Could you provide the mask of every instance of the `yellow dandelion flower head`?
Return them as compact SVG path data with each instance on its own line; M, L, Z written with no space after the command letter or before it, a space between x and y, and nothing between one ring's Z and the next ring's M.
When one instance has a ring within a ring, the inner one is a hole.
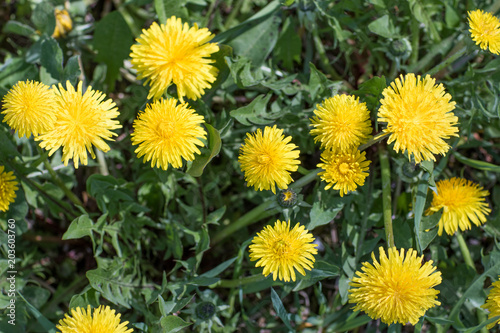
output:
M472 40L484 50L488 49L495 54L500 54L500 20L495 16L488 12L484 12L479 9L468 12L468 18Z
M136 44L131 47L132 67L137 70L138 79L146 78L145 84L149 83L151 87L147 98L159 98L173 82L177 87L178 98L183 102L184 95L191 99L195 100L204 94L204 90L211 87L211 83L215 82L218 71L212 64L216 61L208 58L214 53L218 52L219 48L216 43L207 43L215 36L206 28L199 29L196 23L192 28L186 23L182 23L181 19L172 15L165 24L158 25L155 21L148 29L144 29Z
M66 83L66 90L60 83L58 88L54 88L56 95L56 111L57 119L52 129L38 137L34 140L41 141L40 146L49 151L50 156L62 146L63 150L62 160L66 166L69 160L73 157L75 168L78 168L80 160L83 165L87 165L87 150L93 159L95 156L92 145L106 153L110 148L104 140L112 140L112 136L117 136L110 130L122 128L118 121L112 119L117 117L119 113L115 104L111 99L105 100L106 96L102 92L94 90L89 86L85 92L82 91L82 82L78 82L77 91L68 80Z
M14 202L16 197L15 191L18 190L18 183L15 176L14 176L12 171L8 172L4 172L5 168L4 166L0 166L0 211L5 212L8 210L10 203Z
M67 10L66 9L58 10L60 9L55 9L54 13L55 17L55 21L56 25L53 33L52 36L56 39L63 37L69 32L71 31L73 27L71 18Z
M450 102L452 96L446 92L442 84L435 85L435 80L428 75L422 79L411 73L396 79L389 87L384 89L378 116L378 122L387 123L387 127L382 133L391 133L387 143L394 143L394 151L403 153L407 150L410 161L412 154L416 163L426 160L435 160L434 154L445 154L451 147L443 140L459 134L457 126L458 118L451 112L455 107L455 102Z
M56 121L54 96L54 92L47 86L37 81L19 81L3 98L3 111L4 117L3 122L7 122L8 125L17 132L19 137L26 136L28 139L32 134L36 136L45 132L51 129Z
M301 274L305 276L305 269L311 270L315 261L314 254L317 254L316 244L311 243L315 240L310 232L303 226L298 223L290 231L290 220L288 222L277 220L273 227L267 226L253 238L252 243L249 247L251 261L257 261L256 267L264 267L262 275L267 276L272 272L274 281L277 278L282 281L287 282L296 280L295 268Z
M490 291L487 298L486 303L481 306L481 307L486 309L490 312L488 316L488 319L498 316L500 316L500 281L495 281L497 282L493 282L492 287L493 287ZM495 322L488 325L487 328L489 329L493 328L496 324L500 324L500 320Z
M366 159L366 152L361 152L356 148L352 148L345 152L340 151L326 150L321 155L321 162L317 166L325 170L319 173L321 179L328 184L324 187L327 190L333 187L334 190L339 190L341 196L355 190L359 186L363 186L365 179L369 174L368 172L370 161Z
M310 131L311 135L315 136L314 141L321 142L321 149L339 149L343 151L347 150L353 147L357 147L365 143L369 140L372 130L370 118L370 113L365 103L360 103L357 97L346 95L337 95L323 101L322 105L318 105L314 111L315 116L310 119L314 128Z
M206 130L200 125L205 122L203 116L199 115L185 103L177 105L177 100L172 98L166 100L162 98L147 105L145 111L140 113L138 117L134 122L134 132L131 136L133 145L138 145L136 151L138 158L144 156L143 162L151 161L151 167L160 167L165 171L170 163L175 168L182 168L182 157L187 161L191 161L195 158L194 154L200 154L201 153L197 146L203 146L204 144L200 139L206 139Z
M62 333L73 333L77 332L82 333L130 333L134 330L127 328L128 321L120 322L121 314L115 314L115 310L111 310L109 306L100 306L92 311L90 305L86 308L77 307L71 310L71 316L65 313L65 318L60 320L58 325L55 327Z
M443 227L448 235L452 235L457 231L459 226L462 231L471 229L471 221L478 227L486 222L486 217L491 211L488 205L485 201L485 197L490 193L477 184L465 179L455 177L450 179L436 182L437 194L433 192L433 199L429 208L426 212L426 215L430 215L444 209L438 225L438 235L442 235Z
M275 124L273 127L265 127L264 132L259 129L253 133L247 133L244 144L240 149L240 153L238 160L241 165L241 169L244 173L248 186L254 186L256 190L271 190L276 195L275 184L280 189L286 189L292 180L290 173L296 171L300 162L298 159L299 155L296 144L290 143L292 136L284 137L282 129L278 129Z
M423 256L417 258L417 252L410 248L405 255L404 248L399 251L394 247L388 250L388 257L383 247L379 247L380 263L372 252L373 265L367 262L363 263L362 272L357 271L350 284L349 296L349 303L355 303L354 311L362 310L373 319L378 319L387 324L398 323L405 324L409 322L414 326L428 309L441 304L437 299L439 291L432 288L441 283L441 275L432 264L433 262L429 261L422 265Z

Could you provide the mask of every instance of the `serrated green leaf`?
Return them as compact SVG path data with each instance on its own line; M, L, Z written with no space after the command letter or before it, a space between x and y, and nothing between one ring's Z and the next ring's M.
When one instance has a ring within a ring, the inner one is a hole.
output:
M54 80L59 81L61 77L63 70L62 64L63 62L63 56L62 51L59 45L55 39L51 37L47 37L42 41L41 45L40 64Z
M182 19L184 23L189 17L187 9L184 7L188 0L154 0L155 10L158 16L159 22L164 25L169 17L175 16Z
M313 102L320 97L330 97L337 94L342 85L342 81L332 81L327 78L322 72L317 69L313 63L309 63L310 72L310 76L308 85L311 96Z
M47 1L43 1L38 4L35 8L31 17L32 22L39 31L45 35L51 36L53 33L56 25L55 12L54 14L55 9L51 3Z
M374 112L380 101L383 91L387 86L385 75L380 77L374 77L366 81L361 84L358 90L353 93L356 96L360 97L360 101L366 102L368 109Z
M244 57L249 59L254 67L260 67L264 61L274 48L278 39L278 30L281 20L279 16L275 15L270 15L263 21L253 26L228 43L233 48L235 55Z
M299 64L301 63L302 41L299 35L296 30L296 25L292 24L292 20L289 16L285 21L280 35L277 42L274 50L273 55L277 60L282 62L284 68L291 70L293 69L293 63L295 62Z
M61 82L65 82L68 80L75 86L76 86L77 80L81 73L81 72L79 64L79 57L80 56L76 55L68 59L68 60L62 74Z
M319 71L313 63L309 63L310 70L309 87L312 101L316 99L317 94L319 94L324 90L327 85L328 81L327 77L321 72Z
M79 217L72 221L67 231L63 234L62 239L64 240L81 238L89 235L92 239L92 230L94 229L94 225L93 221L86 214Z
M209 124L205 123L205 127L207 128L208 140L208 149L201 149L201 154L196 156L190 167L187 171L188 174L194 177L198 177L202 175L203 171L206 166L220 151L222 144L219 131Z
M389 16L390 15L385 15L372 22L368 25L368 29L372 32L376 34L385 38L392 38L394 39L399 37L399 35L396 28L395 28L393 23Z
M308 230L312 230L317 227L327 224L332 221L339 212L343 209L344 205L341 198L337 198L333 200L332 205L328 205L328 207L324 207L324 205L319 201L315 201L311 210L310 215L310 221L307 227Z
M99 268L87 271L86 275L92 288L93 288L101 293L103 297L115 304L130 308L129 302L133 299L132 290L134 282L131 276L123 274L121 270L116 268L113 270Z
M160 319L160 323L164 333L172 333L179 332L192 324L185 321L181 318L179 316L169 315L170 316L163 317Z
M236 119L236 120L245 125L250 126L254 124L261 125L272 124L277 117L276 114L267 113L266 110L267 105L272 95L269 94L264 97L264 95L259 95L249 104L243 107L237 109L230 112L230 115Z
M115 82L119 75L119 70L123 65L123 61L128 58L130 52L130 48L133 43L133 36L127 23L119 11L113 11L96 24L94 35L94 47L97 52L96 61L105 63L107 67L106 82L110 87L109 89L113 91Z

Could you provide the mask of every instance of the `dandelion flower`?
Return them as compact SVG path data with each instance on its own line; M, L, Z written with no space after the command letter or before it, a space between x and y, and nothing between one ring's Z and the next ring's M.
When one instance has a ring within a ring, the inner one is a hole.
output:
M61 10L57 9L55 9L55 22L56 24L52 37L56 39L67 36L65 35L72 30L72 21L70 16L67 10L65 9Z
M370 119L370 113L367 108L365 103L360 103L357 97L345 95L337 95L323 101L322 105L318 105L314 112L315 116L311 120L313 128L310 132L314 137L314 142L321 141L321 149L338 149L344 151L353 147L357 147L367 142L372 131Z
M485 190L480 186L472 182L465 179L455 177L450 179L436 182L437 194L433 192L433 199L430 208L426 211L426 215L430 215L444 209L438 225L438 235L442 235L443 227L448 235L452 235L457 231L459 226L462 231L471 229L471 221L478 227L486 222L486 217L491 211L485 201L485 197L489 195L489 192Z
M484 303L481 307L486 309L490 312L488 316L488 319L495 317L500 315L500 281L497 281L492 284L493 288L490 291L487 299L485 305ZM495 325L500 323L500 320L497 321L488 325L487 328L490 329L494 327Z
M245 174L245 179L249 186L254 186L256 190L271 190L275 193L275 184L281 189L286 189L292 180L290 173L296 171L300 162L298 159L299 153L295 144L289 143L292 139L292 136L284 137L282 129L277 129L276 125L272 127L265 127L264 132L259 129L254 134L247 133L244 144L240 149L240 154L238 160L241 165L241 169Z
M138 79L146 78L145 84L149 83L151 87L147 98L159 99L173 82L177 87L178 98L183 102L184 95L191 99L196 100L204 94L204 90L211 87L211 83L215 82L218 70L212 64L216 61L209 59L212 54L218 52L219 48L215 43L207 43L215 36L206 28L199 29L196 23L191 29L187 23L182 24L181 19L173 16L164 24L158 25L155 21L148 29L144 29L142 34L137 40L138 44L131 46L131 55L133 68L137 70Z
M197 146L202 146L205 144L199 139L206 139L206 132L201 125L204 121L203 116L199 115L185 103L177 105L177 99L163 99L163 98L147 105L145 111L140 113L138 117L134 122L134 132L131 136L133 145L138 145L136 151L138 158L144 156L144 162L151 161L151 167L160 167L166 171L170 163L175 168L182 167L182 158L188 161L194 160L194 154L200 154L201 153Z
M428 309L441 304L436 300L439 291L431 288L441 283L441 272L435 272L436 268L432 264L431 260L422 265L423 256L417 258L417 252L410 248L405 255L403 248L399 253L395 247L388 250L388 258L383 247L379 247L380 263L379 263L372 252L373 265L367 262L363 263L362 272L357 271L349 284L352 288L348 292L349 303L355 303L354 311L362 310L373 319L378 319L387 324L398 323L405 324L409 322L414 326Z
M78 168L80 160L83 165L87 165L87 150L93 159L95 156L92 145L106 153L110 148L104 140L112 140L112 136L117 136L110 130L122 128L118 121L112 119L119 115L116 105L111 99L104 100L106 96L99 91L94 91L90 85L84 94L82 88L82 82L78 82L77 91L68 80L66 83L66 90L60 83L57 89L54 89L56 94L56 110L57 119L52 129L38 137L34 140L41 141L40 146L49 151L49 157L62 146L63 150L62 160L66 166L69 160L73 157L75 168Z
M272 272L274 281L277 278L282 281L287 282L296 280L295 268L301 274L305 276L304 269L311 270L315 261L314 254L317 254L316 244L312 244L314 239L311 233L298 223L290 231L290 221L287 222L278 220L273 227L267 226L253 238L252 243L249 247L251 261L258 261L255 267L264 267L263 275L267 276Z
M488 12L484 12L480 9L468 12L468 18L472 40L484 50L488 49L495 54L500 54L500 20L495 16Z
M319 173L322 180L326 182L325 190L332 188L340 191L340 196L343 197L343 195L355 190L359 186L363 186L365 179L369 174L368 172L370 161L365 159L366 152L361 152L356 148L352 148L346 152L326 150L321 155L321 161L324 162L317 165L317 166L325 170Z
M73 333L77 332L82 333L130 333L134 330L127 328L128 321L120 322L121 314L115 314L115 310L111 310L109 306L104 307L100 306L92 311L90 305L88 305L87 309L77 307L71 310L71 317L67 313L64 319L61 319L56 327L62 333Z
M8 172L4 172L5 167L0 165L0 211L5 212L8 210L10 203L14 202L16 197L15 191L18 190L18 183L15 176L14 176L12 171Z
M457 126L458 118L451 112L455 107L455 102L450 102L452 96L446 93L442 84L435 85L435 80L428 75L423 79L411 73L396 79L389 87L384 89L379 111L378 122L387 123L387 128L382 131L390 134L388 144L394 142L394 151L403 153L407 150L410 161L412 154L416 163L426 160L435 160L434 154L445 154L451 147L443 140L459 134Z
M27 80L18 82L3 98L3 111L4 117L3 122L7 122L8 125L17 132L19 137L26 136L28 139L32 134L36 136L50 130L56 121L54 96L54 92L47 86L39 82Z

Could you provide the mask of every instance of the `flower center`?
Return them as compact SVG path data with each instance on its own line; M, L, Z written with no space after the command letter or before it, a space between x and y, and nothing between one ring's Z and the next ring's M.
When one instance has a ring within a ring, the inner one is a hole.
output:
M290 247L288 243L285 240L281 239L277 241L276 242L274 246L275 254L280 258L281 258L285 257L288 253L290 249Z
M344 162L340 164L339 168L339 172L344 175L350 172L349 164Z
M257 161L258 159L258 163L263 165L267 165L271 164L273 160L271 156L267 154L261 154L263 155L259 155Z
M174 122L167 121L163 121L159 123L157 127L157 130L160 136L164 138L171 138L174 134L176 131L176 127Z

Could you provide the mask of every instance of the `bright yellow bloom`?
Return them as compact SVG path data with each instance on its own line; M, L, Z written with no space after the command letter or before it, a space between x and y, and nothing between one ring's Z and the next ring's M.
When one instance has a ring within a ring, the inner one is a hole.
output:
M487 221L486 217L491 211L485 201L485 197L489 195L489 192L485 190L480 186L472 182L465 179L455 177L447 180L438 181L436 184L437 190L437 194L433 192L433 199L430 208L426 211L426 215L430 215L444 209L439 223L438 235L442 235L443 227L447 234L452 235L457 231L459 226L462 231L471 229L471 220L477 227L483 224Z
M65 318L60 320L58 325L55 327L62 333L129 333L133 332L133 329L127 329L128 320L120 324L120 314L115 314L115 310L111 310L109 306L100 306L91 312L91 308L89 304L87 309L77 307L71 310L71 316L65 313Z
M468 18L472 40L484 50L488 49L495 54L500 54L500 20L495 16L488 12L484 12L479 9L468 12Z
M346 152L326 150L321 155L321 161L324 163L320 163L316 166L324 169L325 170L319 173L322 180L326 182L325 190L332 188L340 191L340 196L343 197L343 195L355 190L358 186L363 186L365 179L369 174L368 172L370 161L366 159L366 152L361 152L356 148L352 148Z
M132 144L138 146L135 152L139 158L144 156L143 162L151 161L151 167L160 167L166 171L170 163L175 168L182 168L182 157L187 161L191 161L195 158L194 154L200 154L201 153L197 146L202 146L205 144L199 139L206 139L206 130L200 125L205 122L203 116L196 114L194 110L189 108L188 103L183 103L177 106L177 100L172 98L167 100L161 99L147 105L146 110L140 113L138 117L134 122L134 133L132 133Z
M8 210L10 203L14 202L16 197L15 191L18 190L18 183L15 176L14 176L12 171L8 172L4 172L5 167L0 165L0 211L5 212Z
M259 129L254 133L247 133L244 144L240 149L240 154L238 160L241 165L241 169L245 174L245 179L249 186L254 186L256 190L271 190L275 193L275 184L281 189L286 189L292 180L290 173L296 171L300 162L298 159L299 155L299 151L294 149L298 148L294 143L288 143L292 140L292 136L284 137L282 129L277 129L276 125L272 127L265 127L264 132Z
M409 248L405 258L404 248L399 251L394 247L388 250L388 258L383 247L379 247L380 264L372 253L373 264L363 262L362 272L357 271L349 284L352 288L348 292L349 303L355 303L354 311L362 310L373 319L378 319L387 324L398 323L405 324L409 322L414 326L428 309L441 304L437 299L438 290L431 288L441 283L441 275L432 264L433 262L429 261L422 265L423 256L417 258L417 251Z
M396 79L389 87L384 89L380 108L378 112L378 122L387 123L387 127L382 133L391 133L387 143L394 143L394 151L408 152L409 161L414 156L415 163L419 163L424 160L435 160L434 154L445 154L451 147L443 140L459 134L457 126L458 118L451 112L455 107L455 102L450 102L452 96L446 93L442 84L435 86L435 80L428 75L422 79L411 73Z
M295 268L301 274L305 276L305 269L311 270L315 261L313 254L317 254L316 244L312 244L314 239L311 233L298 223L290 231L290 221L287 222L278 220L273 227L267 226L253 238L252 243L249 247L251 261L260 260L256 263L256 267L264 267L263 275L267 276L272 272L274 280L278 279L287 282L296 280Z
M65 90L60 83L58 88L54 88L56 95L56 110L57 119L52 129L38 137L34 140L41 141L39 145L49 151L49 157L62 146L63 150L62 160L66 166L69 160L73 157L75 168L78 168L80 160L83 165L87 165L87 150L93 159L95 156L92 145L106 153L110 148L104 140L112 140L112 136L117 136L110 130L122 128L118 121L112 119L117 117L119 113L115 104L111 99L104 100L107 96L99 91L95 91L89 86L85 92L82 91L82 82L79 82L77 90L67 81Z
M318 105L314 112L315 116L310 119L314 128L310 131L311 135L315 136L314 142L321 141L321 148L346 151L354 147L356 148L367 142L372 131L370 119L370 113L367 108L365 103L360 103L357 97L345 95L337 95L323 101L322 105Z
M57 9L55 9L54 15L55 13L56 24L52 37L56 38L57 39L61 37L63 37L69 32L72 30L72 21L70 16L67 10L65 9L61 10Z
M218 71L212 64L214 60L209 59L212 54L218 52L219 48L215 43L207 43L215 36L206 28L199 29L196 23L191 29L187 23L182 24L181 19L173 16L165 24L159 25L155 22L148 29L144 29L142 34L137 40L138 44L131 46L131 55L133 68L137 70L138 79L146 78L145 84L149 83L151 87L148 97L156 99L162 96L172 82L176 85L178 98L183 102L184 95L193 100L200 98L216 79Z
M488 316L488 319L495 317L500 315L500 281L497 281L492 284L493 288L490 291L487 298L486 303L481 306L481 307L486 309L490 312ZM500 320L488 325L487 328L489 329L493 328L496 324L500 324Z
M5 114L3 122L7 122L8 125L17 132L19 137L26 135L28 139L32 134L35 136L44 133L52 128L56 119L55 111L54 92L47 86L39 82L29 81L20 81L3 97L3 109L2 114Z

